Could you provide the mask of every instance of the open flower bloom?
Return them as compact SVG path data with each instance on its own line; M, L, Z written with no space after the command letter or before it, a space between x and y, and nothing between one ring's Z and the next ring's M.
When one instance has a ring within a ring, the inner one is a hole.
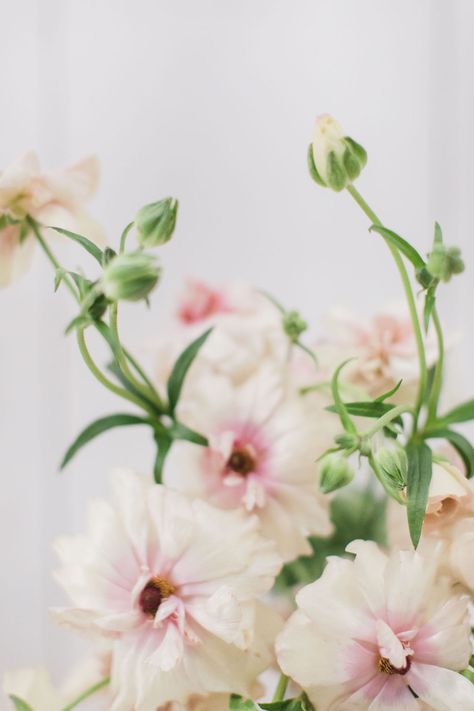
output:
M274 613L255 601L272 586L281 564L272 544L259 535L257 518L216 509L201 501L194 501L127 472L117 472L114 479L115 507L98 500L91 507L86 535L63 537L56 547L63 565L56 575L76 607L52 611L54 616L64 624L114 639L112 670L113 709L152 711L170 701L184 701L191 694L222 692L249 693L249 686L271 661L271 647L278 622Z
M263 534L276 542L279 551L285 560L291 560L300 555L312 552L306 539L308 535L329 535L332 529L328 513L329 501L319 492L315 460L330 443L331 437L326 430L324 417L320 420L308 406L308 401L290 389L279 370L265 367L239 387L234 387L227 379L213 375L202 378L189 397L183 397L178 408L179 420L208 437L209 447L204 447L182 441L174 443L165 463L164 480L167 485L227 509L242 509L249 514L255 513L260 521Z
M186 387L192 386L195 379L199 379L202 372L211 372L228 377L234 384L240 384L253 375L263 362L284 363L288 357L290 342L283 330L280 312L267 298L251 287L238 283L229 286L224 289L215 289L202 282L190 281L179 304L177 324L163 337L150 344L158 385L163 386L178 355L193 340L205 332L208 328L213 327L213 332L200 350L186 379Z
M36 154L31 151L0 173L0 218L4 216L21 221L29 214L41 223L82 232L90 239L96 242L103 242L102 229L84 212L84 203L95 193L98 177L98 161L93 157L87 158L64 170L42 172ZM21 275L29 267L34 241L31 235L25 235L22 240L22 224L12 224L0 229L0 287L6 285Z
M342 374L342 379L353 384L372 397L376 397L396 385L399 380L403 381L400 389L393 399L406 403L415 396L419 369L416 342L409 315L397 307L377 314L367 321L341 310L334 310L330 316L330 336L321 348L324 358L324 349L329 350L336 366L348 357L356 359L347 365ZM436 346L429 337L426 344L428 365L432 365L436 358Z
M415 551L393 551L388 557L372 542L354 541L346 549L357 557L353 561L330 557L321 579L301 589L296 598L298 607L277 639L277 656L282 669L306 689L319 711L416 711L420 709L436 709L440 711L474 711L474 685L457 672L467 667L471 651L467 596L454 594L449 583L438 575L437 554L425 558Z

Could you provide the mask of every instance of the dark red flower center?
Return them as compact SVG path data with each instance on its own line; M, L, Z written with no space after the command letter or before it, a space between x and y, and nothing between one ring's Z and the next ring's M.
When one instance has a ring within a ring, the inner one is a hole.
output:
M248 448L243 447L234 449L227 462L227 469L244 476L255 470L256 464L256 460Z
M139 598L139 605L145 615L152 618L155 616L162 601L175 592L174 586L164 579L154 575L148 582L142 591Z
M387 674L392 675L397 674L401 675L405 675L409 670L411 666L411 657L407 657L406 660L405 666L401 668L394 667L388 659L384 657L379 658L378 666L379 670Z

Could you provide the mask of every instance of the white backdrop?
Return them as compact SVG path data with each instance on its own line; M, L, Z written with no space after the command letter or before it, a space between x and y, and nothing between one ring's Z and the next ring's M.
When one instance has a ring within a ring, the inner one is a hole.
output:
M166 278L153 300L152 312L136 307L125 319L130 343L139 343L153 333L185 275L196 274L217 283L240 276L275 293L286 305L299 307L317 330L321 317L332 304L349 304L365 313L401 294L396 274L380 239L367 233L367 221L347 196L320 190L307 177L305 157L315 114L330 111L369 151L369 164L357 186L388 224L414 240L422 252L429 248L435 216L449 241L463 247L470 270L447 289L444 316L451 329L464 328L465 337L455 371L474 385L471 369L474 351L469 314L473 293L474 244L471 225L474 105L473 52L474 3L469 0L117 0L17 0L0 7L1 122L0 165L6 164L28 147L37 148L46 167L61 165L96 151L103 165L102 185L93 209L113 240L142 204L169 194L181 198L179 225L174 241L162 251ZM56 470L65 446L91 418L114 411L118 404L91 381L75 350L73 338L63 339L62 331L73 311L66 291L52 295L52 275L39 253L28 277L0 294L1 344L0 350L1 594L0 669L44 661L59 675L82 645L47 621L47 606L64 601L50 574L55 562L49 545L57 533L82 529L87 498L107 490L106 473L113 465L127 464L146 470L153 450L146 435L138 431L110 434L88 447L62 476ZM73 267L77 262L77 250L61 252Z

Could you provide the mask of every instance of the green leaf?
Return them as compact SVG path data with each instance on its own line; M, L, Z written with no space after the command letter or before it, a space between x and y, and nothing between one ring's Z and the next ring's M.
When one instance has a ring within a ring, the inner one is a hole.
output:
M442 231L440 226L438 222L435 222L434 238L433 245L439 245L443 244L443 240Z
M466 422L474 419L474 398L457 406L438 418L438 421L444 425L448 425L462 422Z
M171 447L173 440L166 430L155 430L154 437L157 447L157 452L154 465L154 479L156 483L161 484L162 482L162 476L164 464L168 453Z
M23 700L15 695L10 695L9 697L14 705L16 710L17 711L33 711L32 707L27 703Z
M2 230L6 228L7 227L14 225L19 224L20 220L16 219L12 217L7 213L3 213L0 217L0 230Z
M429 488L432 474L432 453L430 448L424 443L408 443L406 450L408 461L407 488L408 501L407 499L407 511L410 534L413 545L416 549L420 539L427 504Z
M168 403L168 409L170 416L173 416L178 402L183 384L187 373L199 351L209 336L213 329L210 328L195 340L180 354L173 367L167 383Z
M466 474L469 479L474 475L474 448L466 437L455 431L448 428L438 428L431 430L426 430L425 435L428 439L433 438L442 438L448 440L461 457L466 468Z
M282 701L267 703L260 703L259 707L265 711L315 711L314 707L305 693L300 696L295 698L282 700Z
M229 699L229 711L258 711L259 707L255 703L255 702L249 699L245 699L241 696L234 694L232 694Z
M189 428L183 424L179 422L174 422L168 430L170 436L174 439L179 440L183 440L191 442L200 445L204 446L208 446L209 443L207 438L199 433Z
M333 374L331 381L331 389L334 402L335 411L338 415L345 430L349 432L356 433L356 429L355 426L351 420L347 409L340 395L338 380L340 372L345 366L349 362L354 359L351 358L340 364Z
M120 413L107 416L98 419L91 423L81 432L68 449L61 463L60 468L62 470L83 446L103 433L113 428L132 425L146 424L150 424L149 420L145 418L130 414Z
M386 392L376 398L375 397L375 402L383 402L390 397L392 397L399 389L404 379L400 379L396 385L393 388Z
M61 234L78 243L97 260L100 265L102 265L103 255L102 250L96 245L87 238L77 233L61 228L53 226L48 226L48 228L53 230Z
M413 265L417 269L421 269L425 266L425 262L419 253L411 244L391 230L378 225L372 225L369 231L375 231L385 238L388 242L397 248Z
M348 413L352 415L361 417L380 418L396 406L392 404L376 401L364 401L360 402L355 402L343 403ZM325 408L328 411L333 412L337 412L337 407L333 405Z

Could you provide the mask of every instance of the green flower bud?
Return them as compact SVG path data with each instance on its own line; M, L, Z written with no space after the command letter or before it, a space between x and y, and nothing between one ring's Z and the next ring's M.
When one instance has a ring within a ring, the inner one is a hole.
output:
M331 453L324 456L320 462L320 488L323 493L329 493L340 488L345 486L351 482L354 477L354 473L345 456L335 453Z
M336 191L341 191L357 177L367 162L366 150L352 139L344 135L341 127L330 115L320 115L316 121L316 125L313 143L310 145L308 157L309 168L311 176L319 185L330 188Z
M348 432L343 432L335 437L335 441L337 445L344 449L349 450L355 450L359 448L360 442L358 435Z
M465 266L461 254L460 249L456 247L448 247L441 243L435 243L432 251L429 255L426 267L429 273L438 280L445 282L449 282L452 276L463 272Z
M375 460L378 465L381 472L390 487L396 490L401 490L407 485L408 460L405 450L399 445L394 447L382 447L375 455Z
M122 300L135 301L146 299L157 283L160 275L160 269L155 257L140 251L117 255L109 261L104 270L100 283L103 293L109 301L114 302Z
M170 240L175 228L178 206L178 201L173 198L169 197L160 201L146 205L138 212L135 221L138 242L142 248L152 248L163 244Z
M298 340L301 334L307 329L308 325L295 310L291 311L288 311L284 313L282 318L283 328L290 340L294 343Z

